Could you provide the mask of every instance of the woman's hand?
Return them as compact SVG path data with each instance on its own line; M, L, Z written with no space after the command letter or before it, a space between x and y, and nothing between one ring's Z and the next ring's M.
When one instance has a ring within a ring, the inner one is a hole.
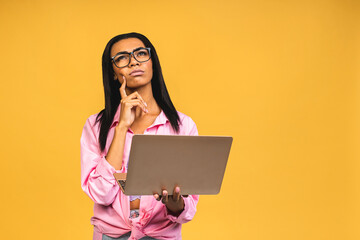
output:
M149 111L146 109L147 105L138 92L136 91L129 95L127 95L125 90L126 86L126 79L123 75L124 80L119 89L121 97L121 108L119 122L119 126L124 127L128 129L131 126L135 119L136 109L137 107L141 108L146 114Z
M168 193L166 189L163 189L162 191L162 195L161 197L158 193L154 193L153 196L154 196L156 200L160 201L161 200L162 202L167 208L171 215L178 216L179 216L184 209L184 202L183 197L188 197L188 195L181 195L180 192L180 187L176 186L173 191L173 195L168 195Z

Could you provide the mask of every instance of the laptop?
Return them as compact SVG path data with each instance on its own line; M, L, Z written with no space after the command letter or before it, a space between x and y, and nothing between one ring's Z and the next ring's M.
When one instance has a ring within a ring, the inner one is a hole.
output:
M196 136L174 135L148 135L140 134L133 136L129 159L128 169L127 173L114 173L114 176L125 195L153 195L155 192L161 194L162 190L166 188L170 196L175 186L179 186L182 195L214 195L220 192L221 187L232 143L232 137L226 136Z

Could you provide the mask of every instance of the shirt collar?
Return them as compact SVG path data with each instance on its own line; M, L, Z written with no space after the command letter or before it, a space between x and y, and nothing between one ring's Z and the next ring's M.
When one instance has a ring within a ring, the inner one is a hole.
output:
M149 128L157 125L161 125L167 123L165 122L169 121L162 109L159 115L158 115L153 123ZM113 120L112 124L110 128L117 125L119 121L118 121L119 119L121 107L121 104L119 104Z

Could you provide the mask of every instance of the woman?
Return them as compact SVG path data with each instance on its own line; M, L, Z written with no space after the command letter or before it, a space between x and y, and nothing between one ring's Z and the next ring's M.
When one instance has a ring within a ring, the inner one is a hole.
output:
M129 33L116 36L109 41L102 56L103 78L105 97L105 108L98 114L91 115L86 121L81 138L81 180L82 188L85 192L94 202L94 216L90 219L94 227L93 240L122 239L181 239L181 225L191 220L196 212L196 205L200 196L196 195L182 196L179 187L149 196L127 196L123 194L113 176L114 172L126 172L132 137L136 134L183 135L199 135L196 126L192 119L184 114L177 111L171 101L164 82L158 57L152 44L145 36L138 33Z

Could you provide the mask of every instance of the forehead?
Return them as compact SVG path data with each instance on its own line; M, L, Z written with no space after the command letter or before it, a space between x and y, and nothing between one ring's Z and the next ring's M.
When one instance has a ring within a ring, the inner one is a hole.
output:
M113 56L117 53L123 51L131 52L134 49L140 47L145 47L145 46L142 41L136 38L127 38L129 39L124 39L117 42L112 46L111 52L111 56Z

